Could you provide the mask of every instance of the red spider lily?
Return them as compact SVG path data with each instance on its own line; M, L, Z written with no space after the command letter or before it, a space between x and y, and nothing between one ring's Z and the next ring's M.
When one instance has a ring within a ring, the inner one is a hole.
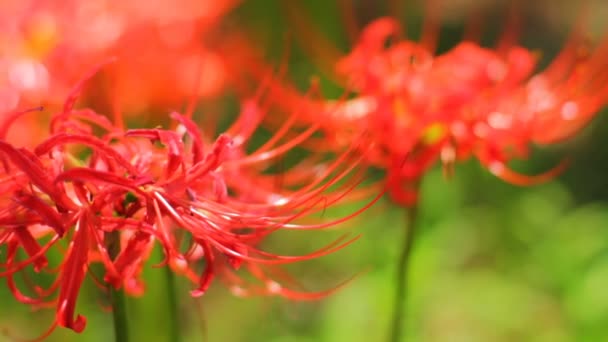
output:
M161 244L166 259L159 266L166 266L197 284L191 295L203 295L215 277L220 276L239 295L276 295L302 300L319 298L334 290L312 293L296 291L282 284L284 276L276 266L311 259L337 251L357 239L344 237L327 246L305 256L283 256L264 251L258 246L266 236L279 229L317 229L334 225L355 216L374 202L379 196L361 209L347 216L330 222L302 223L301 217L323 210L350 193L361 180L353 170L361 159L357 141L335 161L324 165L324 170L304 169L310 163L304 162L280 173L269 172L268 168L315 132L316 126L287 139L280 131L252 153L246 152L248 142L265 114L267 105L260 95L245 102L241 116L226 132L212 142L189 117L173 112L170 116L175 122L176 129L153 128L125 129L117 118L118 125L90 109L74 109L73 105L82 87L83 81L73 91L61 111L52 117L49 137L32 149L18 148L0 139L0 159L3 171L1 184L0 245L6 245L7 252L0 268L0 276L5 277L16 299L26 304L57 307L55 324L79 332L85 328L86 319L74 312L81 285L92 264L99 263L104 269L103 282L132 295L140 295L144 291L141 272L155 244ZM44 272L55 276L50 288L32 287L29 295L17 288L13 277L31 266L36 273ZM50 265L48 254L55 249L64 251L61 265ZM235 271L245 268L257 281L247 281ZM11 116L0 129L5 135L14 121ZM22 260L17 259L19 248L28 256ZM25 112L16 115L32 115Z
M403 39L399 22L390 18L377 19L363 30L350 53L337 61L336 70L349 90L348 99L313 103L299 99L280 85L274 88L287 105L310 106L304 120L321 120L336 146L341 146L363 131L370 135L375 146L366 156L370 163L388 171L386 180L392 199L403 205L412 205L417 201L416 185L423 174L439 159L443 164L446 172L451 173L454 161L474 156L494 175L512 184L525 185L547 180L563 169L564 164L538 176L522 175L508 168L508 160L528 157L530 144L550 144L567 138L583 127L608 100L608 39L604 38L594 47L584 40L581 25L574 31L562 50L545 69L536 73L538 54L516 44L516 24L511 22L496 49L486 48L473 41L463 41L444 53L436 54L437 28L437 11L430 5L432 12L419 42ZM328 142L319 142L315 148L326 149ZM306 34L315 36L313 28Z
M14 109L20 104L37 103L59 103L64 99L75 79L93 63L110 55L117 55L120 60L104 72L112 78L112 90L121 95L123 106L130 112L155 104L173 103L191 95L202 96L215 96L225 85L225 72L221 57L202 39L211 37L221 18L238 4L238 0L203 1L185 0L174 1L162 0L149 1L135 0L116 2L97 0L83 2L71 0L66 1L6 0L0 6L0 92L0 114ZM142 74L148 75L145 80L141 79Z

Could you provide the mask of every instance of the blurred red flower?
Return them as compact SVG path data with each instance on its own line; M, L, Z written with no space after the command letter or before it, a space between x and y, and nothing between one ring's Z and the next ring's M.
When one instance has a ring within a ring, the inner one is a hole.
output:
M93 64L110 56L118 56L118 61L104 71L111 79L112 95L119 94L126 113L136 112L153 105L174 103L190 96L215 96L223 89L226 81L226 71L222 59L204 39L214 36L220 19L230 10L238 4L238 0L205 1L183 0L174 1L160 0L149 1L133 0L114 2L105 0L79 1L70 0L66 1L8 0L0 3L0 114L15 109L19 104L60 103L66 96L75 80Z
M602 107L608 100L608 38L594 45L584 38L581 20L561 51L546 68L537 72L539 54L516 44L516 25L512 22L495 48L484 47L472 40L464 40L444 53L435 54L438 36L436 9L432 9L419 42L403 38L399 22L391 18L378 18L363 29L351 51L337 61L335 72L348 92L342 99L325 101L304 100L286 86L278 84L273 87L286 106L308 107L301 120L323 122L324 130L332 139L318 142L315 149L326 149L347 144L355 136L365 132L374 146L365 156L370 164L387 171L386 181L390 195L398 203L408 206L416 203L418 182L423 174L439 159L448 173L452 172L454 161L474 156L493 174L510 183L521 185L536 183L550 178L563 169L563 164L541 175L527 177L512 170L506 165L512 158L527 158L531 144L545 145L560 141L579 131ZM316 37L326 42L314 28L306 29L295 18L297 33L308 42ZM336 52L323 52L332 56Z

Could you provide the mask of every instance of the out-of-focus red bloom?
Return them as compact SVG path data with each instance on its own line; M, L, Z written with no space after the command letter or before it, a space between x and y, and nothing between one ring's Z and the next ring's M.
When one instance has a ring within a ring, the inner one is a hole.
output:
M364 29L350 53L337 62L336 71L346 82L345 87L352 93L345 99L312 104L307 118L322 121L335 146L346 144L356 135L366 131L375 145L372 151L366 155L370 163L387 171L386 181L392 198L401 205L412 205L417 199L416 185L423 174L439 159L447 172L451 172L455 161L474 156L493 174L508 182L521 185L544 181L561 170L563 165L538 176L526 176L511 170L506 164L513 158L527 158L530 144L549 144L569 137L587 123L608 100L608 38L593 46L583 39L580 27L574 31L562 50L544 70L536 73L539 56L534 52L515 44L515 30L509 30L495 49L484 47L473 41L462 41L445 53L435 54L437 35L435 18L431 17L419 42L402 38L400 24L392 18L377 19ZM277 85L276 89L286 103L300 103L292 93ZM318 148L328 148L329 142L319 143Z
M173 103L191 95L202 96L216 95L224 86L226 76L222 59L204 41L217 26L219 21L239 0L202 1L188 0L169 1L165 0L144 1L134 0L115 2L104 0L79 1L71 0L66 1L8 0L0 3L0 113L15 109L19 102L37 104L41 101L59 103L66 97L71 85L91 65L111 55L118 57L118 61L104 72L110 75L113 91L120 94L125 109L129 112L144 108L149 105Z
M66 102L62 111L52 117L49 137L33 149L17 148L3 139L10 127L10 119L0 126L0 161L2 165L0 208L0 244L7 247L0 266L0 276L6 279L16 299L26 304L56 307L56 324L80 332L85 328L86 319L74 312L81 285L92 264L101 263L105 272L102 282L133 295L141 295L144 289L140 275L154 245L159 243L166 257L162 264L198 284L192 296L202 296L216 276L222 278L237 295L276 295L303 300L320 298L332 290L315 293L301 292L284 286L277 265L306 260L331 253L354 241L345 237L319 250L304 256L277 255L260 249L258 245L269 234L279 229L315 229L330 226L356 215L364 209L332 222L301 223L302 216L323 210L351 192L359 180L350 177L360 158L354 145L337 159L319 168L310 167L312 158L282 172L270 172L269 168L280 158L311 136L319 126L314 126L286 139L289 123L253 152L247 153L248 142L265 115L267 102L259 97L244 101L242 112L231 128L212 142L186 114L170 113L176 128L123 129L120 118L114 123L90 109L73 109L74 105L81 83ZM23 292L12 278L30 267L36 272L49 273L55 277L50 288L35 287ZM54 248L64 252L61 265L51 265L48 256ZM236 271L241 267L249 271L255 281L243 279ZM28 257L20 261L18 250L23 250ZM117 245L118 253L110 252ZM13 115L33 115L25 112Z

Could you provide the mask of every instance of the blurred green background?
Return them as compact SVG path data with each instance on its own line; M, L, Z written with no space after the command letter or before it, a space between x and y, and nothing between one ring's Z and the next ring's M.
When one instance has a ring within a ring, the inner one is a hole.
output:
M608 341L608 168L608 118L603 114L573 140L550 148L535 149L530 161L514 163L516 169L531 173L545 170L566 156L572 161L568 171L546 185L523 188L508 185L495 178L473 161L459 164L453 179L445 180L438 166L424 178L418 235L413 249L406 331L408 341ZM280 232L265 243L266 249L296 254L314 250L346 232L363 235L357 242L333 255L287 267L307 290L327 289L354 275L359 275L340 291L323 300L312 302L294 302L277 298L237 299L218 281L202 299L189 298L188 293L191 285L180 279L180 320L186 341L259 341L282 342L341 341L381 341L385 338L391 311L395 268L401 240L404 212L384 199L363 215L335 229L316 232ZM228 19L228 25L247 28L272 60L278 61L285 48L285 33L290 32L290 19L285 13L286 1L245 1ZM143 298L129 298L128 309L132 341L168 341L166 282L163 269L147 268L147 291ZM543 63L550 60L566 36L570 22L559 22L556 18L574 19L574 14L544 10L551 2L524 8L523 45L543 51ZM48 341L112 341L112 323L106 300L88 278L81 294L77 311L88 318L88 327L81 335L59 328ZM0 288L0 325L16 336L31 337L39 335L53 320L54 310L33 311L15 301L4 286ZM297 1L312 26L325 33L338 49L347 51L349 44L334 1ZM321 78L324 93L335 97L341 91L316 69L295 38L290 45L289 75L304 90L313 74ZM456 15L446 19L442 31L440 49L445 50L459 40L466 18ZM500 30L504 3L486 4L487 28L484 42L491 43ZM358 20L363 23L386 13L387 3L355 0ZM414 39L419 32L422 12L419 5L411 1L400 15ZM325 213L325 219L352 211L356 206L340 206ZM567 13L569 6L556 6Z

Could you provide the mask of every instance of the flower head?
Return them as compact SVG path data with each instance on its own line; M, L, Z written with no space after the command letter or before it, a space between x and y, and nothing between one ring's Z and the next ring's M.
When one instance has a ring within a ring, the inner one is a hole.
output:
M439 159L447 172L451 172L455 161L474 156L493 174L511 183L522 185L544 181L563 169L564 164L538 176L526 176L511 170L507 165L512 158L526 158L531 144L548 144L563 140L576 132L588 122L608 100L608 65L604 62L608 51L608 39L602 39L595 47L583 38L581 25L575 29L561 51L545 69L538 71L539 54L517 44L513 27L508 29L496 48L487 48L472 40L462 41L444 53L436 54L437 26L435 7L419 42L404 38L398 21L388 17L375 20L365 27L349 53L337 61L335 71L350 93L343 99L308 103L312 120L319 120L317 113L321 113L325 131L333 137L334 147L348 142L352 136L366 131L375 147L365 156L371 164L386 170L389 192L395 201L404 205L414 204L417 198L416 185L422 175ZM274 89L287 94L290 103L301 101L279 86Z
M196 283L192 296L203 295L213 280L219 276L239 295L277 295L295 299L314 299L325 295L328 291L316 293L298 292L281 284L281 279L274 279L277 265L306 260L331 253L354 241L345 237L323 248L304 256L277 255L263 250L258 246L266 236L279 229L315 229L330 226L356 215L359 211L333 222L297 223L301 217L326 208L348 194L360 180L348 178L360 159L351 148L335 161L324 165L322 170L308 167L314 157L282 172L270 172L269 167L316 131L318 127L311 127L294 136L285 136L286 129L278 132L260 147L248 153L248 142L266 113L265 100L259 95L244 102L241 114L232 127L212 141L187 115L172 112L173 128L141 128L127 129L92 110L72 107L82 87L83 81L73 91L61 111L52 116L48 138L32 149L18 148L0 138L0 161L2 165L2 180L0 244L8 247L0 268L0 276L5 277L16 300L32 305L56 307L56 324L78 332L84 329L87 320L74 311L81 285L94 264L102 264L105 273L101 282L132 295L140 295L145 291L141 273L156 243L163 248L165 259L161 264ZM36 272L47 272L54 275L54 283L47 289L34 287L27 296L15 284L12 277L30 267ZM47 256L54 249L65 250L60 265L51 265ZM236 272L240 268L247 270L257 281L246 280ZM11 125L9 119L0 131L5 135ZM28 255L24 260L17 259L20 248ZM23 112L15 115L33 115Z
M238 0L203 1L183 0L176 1L158 0L153 1L129 0L118 3L104 0L92 0L85 3L72 0L58 2L54 1L6 0L0 7L0 113L31 104L46 103L58 104L64 99L74 81L95 62L111 55L119 56L119 60L103 72L111 79L112 95L121 94L122 104L128 112L137 112L150 105L173 104L188 96L215 96L225 86L227 75L222 58L203 39L214 35L214 30L223 16L238 4ZM140 77L146 73L145 81Z

